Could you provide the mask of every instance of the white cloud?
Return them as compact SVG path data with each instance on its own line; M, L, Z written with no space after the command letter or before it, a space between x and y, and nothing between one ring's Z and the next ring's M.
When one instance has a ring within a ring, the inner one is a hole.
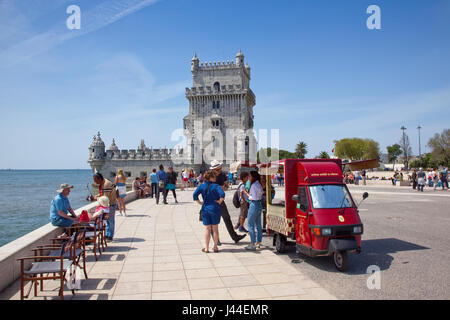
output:
M66 41L102 28L124 17L159 1L160 0L110 0L108 1L103 1L98 5L85 11L82 10L82 26L80 30L67 30L65 21L60 21L49 30L39 34L34 35L27 39L7 47L0 52L0 68L9 67L47 51L56 46ZM6 21L12 21L12 29L16 28L21 29L20 24L26 22L27 18L14 7L11 1L7 1L2 4L5 11L13 12L18 20L12 19ZM4 48L4 42L0 48ZM5 33L3 32L3 38Z

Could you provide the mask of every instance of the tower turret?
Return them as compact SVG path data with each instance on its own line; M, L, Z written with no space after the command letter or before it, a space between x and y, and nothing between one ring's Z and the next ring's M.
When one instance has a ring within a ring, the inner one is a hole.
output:
M236 65L239 66L244 66L244 56L242 52L241 53L241 49L239 49L239 51L236 56Z
M113 152L119 151L119 149L116 144L115 141L115 139L113 138L111 146L108 149L108 151L115 151Z
M98 132L97 136L93 136L93 141L90 146L89 149L90 156L89 159L96 160L104 160L105 158L105 145L101 138L100 132Z
M198 71L199 65L199 60L195 52L194 55L194 56L191 61L191 72L194 73Z

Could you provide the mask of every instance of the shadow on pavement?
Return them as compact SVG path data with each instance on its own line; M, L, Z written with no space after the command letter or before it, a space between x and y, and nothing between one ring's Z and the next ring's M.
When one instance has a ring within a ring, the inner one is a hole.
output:
M372 265L378 266L381 270L385 270L389 269L394 259L390 254L402 251L425 250L429 248L394 238L386 238L384 239L362 240L362 252L359 254L348 254L348 270L344 273L351 275L367 274L367 268ZM292 264L301 267L301 264L306 263L321 270L329 272L340 273L335 267L331 256L319 257L312 258L295 252L295 245L290 243L285 253L294 263Z
M140 238L136 238L132 237L134 238L116 238L114 239L114 243L127 242L144 242L147 240Z

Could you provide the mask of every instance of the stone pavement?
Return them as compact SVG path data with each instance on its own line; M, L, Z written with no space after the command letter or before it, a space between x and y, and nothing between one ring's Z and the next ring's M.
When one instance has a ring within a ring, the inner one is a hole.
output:
M249 242L248 236L236 245L230 238L222 221L219 229L222 245L219 253L204 253L200 251L204 246L204 227L198 220L199 205L192 201L192 191L177 191L180 204L174 204L170 193L168 197L169 205L156 205L154 199L140 199L128 204L128 217L116 216L116 233L114 242L109 243L108 247L96 263L89 249L87 256L87 270L89 279L82 281L80 290L73 297L69 290L65 290L65 299L109 299L170 300L185 299L189 300L268 299L334 299L336 298L277 255L272 247L262 247L260 251L250 252L243 249ZM58 299L57 281L45 281L43 291L32 299ZM17 281L0 294L0 299L20 299L19 282ZM226 196L229 201L232 197L231 190ZM230 211L235 209L230 202L228 206Z

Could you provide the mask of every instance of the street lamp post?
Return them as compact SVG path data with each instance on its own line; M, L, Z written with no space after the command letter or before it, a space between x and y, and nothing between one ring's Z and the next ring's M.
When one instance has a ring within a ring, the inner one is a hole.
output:
M408 152L406 144L405 130L408 129L404 126L403 126L400 128L403 132L402 137L402 141L404 156L404 161L405 169L408 169L408 156L407 154Z
M419 157L421 157L421 138L420 131L422 128L420 125L416 128L418 129L419 137Z

